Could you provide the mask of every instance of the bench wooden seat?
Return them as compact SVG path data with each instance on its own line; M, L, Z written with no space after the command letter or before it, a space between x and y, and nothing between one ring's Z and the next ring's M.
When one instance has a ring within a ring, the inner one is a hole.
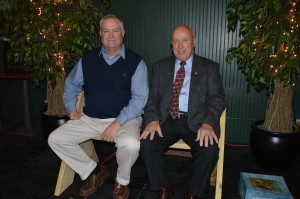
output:
M210 185L212 186L216 186L215 199L221 199L222 191L223 166L224 158L224 154L225 132L225 123L226 111L225 109L220 119L221 131L221 135L219 141L219 149L220 147L219 155L219 159L216 167L213 172L211 176ZM73 183L75 172L67 165L62 160L57 181L54 196L58 196L67 188ZM100 136L97 136L85 142L80 144L81 148L85 151L87 155L97 162L100 162L96 152L93 144L93 140L101 140ZM181 140L180 140L169 148L171 150L175 150L179 149L188 150L191 148ZM80 109L84 106L84 96L82 92L78 98L77 104L77 108Z

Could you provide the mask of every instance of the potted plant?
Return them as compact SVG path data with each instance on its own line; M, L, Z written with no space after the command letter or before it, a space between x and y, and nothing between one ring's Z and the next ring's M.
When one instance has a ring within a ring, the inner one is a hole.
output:
M12 0L6 8L1 10L1 17L4 25L4 29L1 34L9 38L10 48L8 54L8 63L21 63L26 67L30 68L31 81L35 85L39 85L45 81L47 85L47 108L43 115L63 118L63 120L67 119L67 113L62 99L65 77L65 68L71 68L85 52L93 48L93 37L97 31L99 20L101 16L99 9L93 4L93 0L80 0L76 1L68 0L26 0L22 1L18 0ZM102 2L107 8L109 5L108 0L102 0ZM46 123L47 128L52 126L48 123Z
M251 149L254 156L265 168L279 170L286 168L290 163L292 164L296 158L299 150L300 133L292 133L300 130L296 128L293 115L293 96L296 83L300 78L300 2L297 0L291 0L287 1L283 0L233 0L228 4L227 9L228 31L234 32L239 26L239 34L241 37L238 46L229 48L226 57L226 61L230 64L234 58L239 68L246 77L248 84L258 91L266 90L268 94L268 103L266 109L264 121L259 121L253 124L250 141ZM279 149L280 145L285 145L286 149ZM265 147L270 142L269 148ZM263 137L263 141L258 140ZM263 153L268 151L268 155ZM275 135L276 139L272 138ZM296 157L291 157L294 154ZM280 156L283 156L282 160Z

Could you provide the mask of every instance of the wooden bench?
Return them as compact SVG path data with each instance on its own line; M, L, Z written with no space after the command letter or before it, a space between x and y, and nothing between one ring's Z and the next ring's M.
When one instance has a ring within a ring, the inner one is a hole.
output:
M210 185L212 186L216 186L215 199L221 199L222 191L223 166L224 158L224 154L225 132L225 124L226 110L224 110L220 120L221 129L221 133L219 141L219 149L220 147L219 155L219 159L216 167L213 172L211 176ZM67 188L73 183L75 172L67 165L62 160L57 181L54 196L58 196ZM81 148L85 151L87 155L93 159L94 161L99 162L99 160L93 144L93 140L101 140L100 136L97 136L85 142L80 144ZM188 150L191 148L181 140L180 140L169 148L173 150L179 149L184 150ZM77 104L77 108L80 109L84 106L84 95L85 94L81 93L78 98Z

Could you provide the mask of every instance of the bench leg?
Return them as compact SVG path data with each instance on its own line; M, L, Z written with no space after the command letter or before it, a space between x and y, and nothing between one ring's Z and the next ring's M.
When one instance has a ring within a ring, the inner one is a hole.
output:
M67 165L62 160L61 164L57 181L54 195L57 196L58 196L67 188L73 183L75 172Z
M58 196L66 189L72 184L74 179L75 173L68 165L67 166L63 160L61 163L61 164L57 181L54 195L57 196ZM96 162L99 162L99 160L94 147L92 140L89 140L85 142L80 144L81 148L86 152L86 154Z
M221 150L221 155L220 155L216 169L216 173L217 173L215 184L216 188L215 193L215 199L221 199L222 197L222 188L223 176L223 172L224 156L224 147L222 147ZM223 144L224 146L224 143Z
M96 162L99 162L99 160L93 144L93 141L91 140L89 140L85 142L80 144L81 147L86 154L92 159Z
M216 181L217 173L217 169L215 168L217 168L216 166L211 174L210 179L210 186L216 186Z

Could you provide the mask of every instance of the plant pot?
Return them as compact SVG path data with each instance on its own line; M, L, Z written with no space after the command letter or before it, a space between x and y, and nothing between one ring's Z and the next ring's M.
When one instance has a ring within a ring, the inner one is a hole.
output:
M69 117L67 115L63 116L53 116L47 115L43 113L42 112L41 121L41 129L43 133L45 139L48 140L48 137L51 132L52 132L61 125L65 123L69 120Z
M257 121L251 125L252 129L250 140L250 145L251 151L255 160L264 168L268 170L275 171L283 171L288 169L292 167L298 158L300 146L300 133L281 133L271 132L264 130L258 128L257 125L263 124L263 121Z

